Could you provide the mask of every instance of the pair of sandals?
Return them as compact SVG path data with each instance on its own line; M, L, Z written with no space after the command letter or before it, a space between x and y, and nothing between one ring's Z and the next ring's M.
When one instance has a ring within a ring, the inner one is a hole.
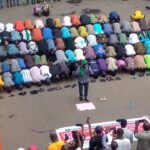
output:
M96 79L91 79L91 81L90 79L91 83L95 83L96 81Z
M75 84L71 85L65 85L64 88L67 88L72 87L73 88L77 86L78 85Z
M142 73L141 71L138 75L139 77L143 77L144 75L143 71Z
M121 80L121 78L117 76L116 78L115 76L115 79L111 77L106 77L106 79L105 78L101 78L100 81L101 82L106 82L106 80L108 81Z
M14 97L15 95L11 93L8 97Z
M57 90L61 90L62 88L60 86L56 87L58 86L47 89L48 93L49 92Z
M31 90L30 93L31 95L38 94L40 92L44 92L46 90L42 88L38 89L40 90ZM20 94L19 95L23 96L27 94L27 92L26 91L22 91L18 93Z
M115 79L110 76L105 78L107 79L105 80L110 81L115 81L113 80Z
M103 98L98 98L98 100L103 101L107 101L106 97L101 97Z
M27 94L27 92L26 91L22 91L18 93L20 94L19 95L23 96Z
M150 76L150 72L146 72L145 74L146 76Z

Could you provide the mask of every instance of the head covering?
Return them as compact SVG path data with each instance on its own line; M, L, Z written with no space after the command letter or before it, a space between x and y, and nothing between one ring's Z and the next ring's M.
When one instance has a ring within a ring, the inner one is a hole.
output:
M3 32L5 28L5 25L2 23L0 23L0 32Z
M17 150L26 150L24 148L20 148Z
M62 27L62 24L59 18L55 18L57 19L54 19L54 26L57 28Z
M31 147L28 148L28 150L37 150L37 149L36 145L33 144L29 146Z
M88 63L88 61L86 60L82 60L81 64L83 65L87 65Z
M103 130L104 129L100 126L96 126L95 131L97 134L100 134Z
M137 10L136 10L131 17L133 17L131 18L136 20L137 19L142 19L146 16L141 12L143 11Z
M72 25L70 16L65 16L63 20L63 25L66 26L71 26Z
M86 60L82 60L81 63L80 72L80 76L84 76L85 72L85 67L81 66L83 65L87 65L88 63L88 61Z
M7 32L11 32L15 30L14 28L14 24L11 23L7 23L6 26L6 30Z

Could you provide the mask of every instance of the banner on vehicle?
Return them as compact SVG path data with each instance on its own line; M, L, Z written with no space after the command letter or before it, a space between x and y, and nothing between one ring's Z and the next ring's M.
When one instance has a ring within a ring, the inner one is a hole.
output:
M116 129L120 128L120 123L119 123L115 121L110 121L106 122L96 123L91 124L91 128L93 132L96 126L101 126L105 129L104 130L107 134L108 140L108 144L110 144L112 140L113 136L113 130ZM82 132L82 128L78 126L68 126L70 127L65 127L57 129L56 132L60 140L64 140L65 138L65 134L69 137L69 141L73 140L72 139L72 131L77 131L81 133ZM89 142L90 138L89 129L87 124L85 124L84 127L84 131L85 139L84 143L83 148L88 148L89 146ZM143 119L143 118L144 117L140 118L127 119L128 125L127 123L127 128L131 129L134 133L135 125L135 121ZM141 132L143 131L143 123L140 123L139 128L138 128L140 133ZM135 138L134 140L136 140Z

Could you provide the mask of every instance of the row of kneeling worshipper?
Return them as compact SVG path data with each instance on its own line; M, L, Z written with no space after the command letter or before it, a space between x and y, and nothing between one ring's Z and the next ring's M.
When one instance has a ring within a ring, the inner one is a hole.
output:
M27 20L24 22L17 20L14 25L10 23L6 24L0 23L0 37L1 41L0 48L1 72L1 86L3 86L9 91L14 84L17 88L21 88L23 84L29 87L31 82L41 86L41 83L50 84L51 80L63 75L68 76L69 73L75 72L77 65L75 64L81 60L87 59L94 73L95 77L100 74L105 76L107 72L108 72L114 75L118 69L128 70L133 74L136 69L143 71L150 68L150 32L147 25L144 31L141 26L146 22L142 18L133 22L137 25L138 30L135 31L131 22L127 21L121 24L119 19L115 16L113 21L109 23L108 21L101 23L96 22L83 24L81 19L89 16L83 15L80 19L81 25L73 25L73 27L66 27L65 25L58 27L53 26L56 22L49 18L47 18L45 27L42 20L38 19L34 21L34 26L31 20ZM140 26L140 20L144 21Z
M34 55L27 54L22 57L10 58L5 60L1 62L1 75L0 82L1 88L4 87L8 92L12 90L12 87L15 87L19 89L23 89L23 86L30 87L32 83L36 85L41 86L42 83L48 85L51 83L51 79L54 81L62 77L69 78L73 74L75 74L76 69L81 60L87 59L89 65L94 73L93 77L97 78L100 75L105 77L107 73L111 75L115 75L118 70L125 70L131 73L132 76L136 71L140 71L142 73L150 69L150 54L139 54L135 55L135 52L131 44L125 45L125 50L118 53L116 50L120 51L120 47L122 50L122 45L118 45L114 47L109 45L106 49L106 53L95 53L92 47L88 46L84 50L80 49L76 49L74 52L71 50L66 50L65 52L62 50L58 50L54 52L53 56L39 55L36 54Z

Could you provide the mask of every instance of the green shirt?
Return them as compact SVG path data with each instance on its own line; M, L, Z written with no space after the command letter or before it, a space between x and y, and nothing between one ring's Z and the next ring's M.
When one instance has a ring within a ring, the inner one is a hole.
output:
M150 69L150 55L149 54L145 54L147 55L144 55L144 59L146 64L146 68Z

